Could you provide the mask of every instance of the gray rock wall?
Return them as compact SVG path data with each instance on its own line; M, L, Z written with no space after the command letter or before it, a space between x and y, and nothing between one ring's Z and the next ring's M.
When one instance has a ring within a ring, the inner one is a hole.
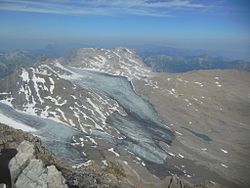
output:
M45 166L41 159L35 159L34 152L34 145L31 143L27 141L23 141L17 148L18 153L16 155L9 163L9 168L11 176L12 186L12 187L21 188L68 188L67 184L65 184L65 180L60 171L58 171L56 167L53 165L46 167Z

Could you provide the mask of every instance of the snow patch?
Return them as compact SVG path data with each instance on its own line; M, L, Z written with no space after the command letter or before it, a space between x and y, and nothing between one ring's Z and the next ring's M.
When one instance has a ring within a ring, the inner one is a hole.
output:
M54 80L50 77L49 78L51 84L50 87L50 92L52 95L55 87L55 83Z
M228 152L228 151L221 148L220 150L224 153L227 154Z
M221 166L225 168L228 168L228 166L222 163L221 162Z
M24 82L28 82L30 79L29 80L29 75L27 71L24 69L22 69L22 72L20 76Z
M115 153L114 148L111 148L107 150L115 154L116 158L117 157L121 156L116 152Z
M171 153L172 152L167 152L170 156L175 157L175 154Z
M181 136L183 135L183 134L177 131L175 131L175 133Z
M102 163L106 166L108 166L108 164L106 160L102 160Z
M180 154L177 155L181 158L184 158L184 156Z

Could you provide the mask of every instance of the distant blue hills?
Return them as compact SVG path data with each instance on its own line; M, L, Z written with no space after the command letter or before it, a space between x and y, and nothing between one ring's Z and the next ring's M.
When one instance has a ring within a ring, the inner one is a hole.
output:
M245 71L250 71L250 62L245 61L241 60L229 60L222 57L214 57L206 55L190 56L174 55L176 56L167 55L159 53L160 54L152 53L146 53L141 55L145 64L152 68L154 71L161 72L165 72L178 73L197 70L223 69L235 69Z
M127 45L127 47L135 49L141 57L146 65L150 67L155 71L160 72L167 72L178 73L197 70L222 69L235 69L243 71L250 71L250 61L240 60L234 60L230 58L223 56L218 52L209 51L203 50L189 50L177 48L157 46L153 45ZM105 46L71 43L73 44L52 44L48 45L44 48L35 50L26 51L22 50L18 50L9 52L0 52L0 77L4 77L14 71L17 67L22 66L28 66L38 61L40 61L49 57L56 57L68 56L74 49L90 47L99 48L101 47L106 48L118 47L116 46Z

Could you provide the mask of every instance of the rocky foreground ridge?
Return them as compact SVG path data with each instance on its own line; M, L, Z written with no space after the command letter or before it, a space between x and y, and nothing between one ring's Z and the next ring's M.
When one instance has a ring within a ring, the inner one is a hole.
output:
M24 188L33 187L46 187L50 188L67 187L96 187L100 188L105 187L142 187L140 183L133 185L129 183L128 173L122 166L115 162L109 162L108 166L104 169L93 164L87 167L82 167L76 170L59 159L45 148L37 137L35 137L28 133L18 130L12 128L3 124L0 124L0 156L8 149L16 149L17 153L10 161L8 165L11 177L12 187L26 187ZM177 176L172 176L170 177L166 177L162 187L177 188L182 187L220 187L219 185L210 183L201 185L192 185L184 180L180 180ZM7 187L11 187L10 182L5 182Z
M12 184L14 184L16 188L21 187L60 187L64 188L69 187L65 184L65 180L64 178L54 165L51 165L47 167L44 166L44 164L41 159L36 159L34 153L35 153L34 146L31 142L23 141L17 148L17 153L14 158L12 158L8 165L9 167L11 178Z
M120 179L122 172L112 174L105 171L109 170L111 173L111 169L102 170L97 167L93 164L85 168L85 167L78 168L77 170L68 165L46 149L43 145L38 138L31 135L20 130L16 130L3 124L0 124L0 149L2 153L7 149L16 149L17 153L14 158L11 159L9 163L9 170L11 175L11 179L15 187L49 187L53 188L62 187L122 187ZM113 171L116 168L114 163L113 166Z

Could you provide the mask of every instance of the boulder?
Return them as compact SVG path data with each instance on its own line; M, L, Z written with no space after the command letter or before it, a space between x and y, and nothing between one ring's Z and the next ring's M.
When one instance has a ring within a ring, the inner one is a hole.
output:
M69 187L65 184L65 180L61 173L61 172L58 171L54 165L48 166L50 167L45 168L43 163L41 160L33 159L32 159L30 163L28 165L23 171L18 178L15 184L15 188L50 188L65 188Z
M17 153L15 157L10 160L9 164L9 168L11 176L12 185L17 188L66 188L68 187L64 178L61 172L57 170L57 168L53 165L46 167L41 159L35 159L35 154L34 145L31 143L27 141L23 141L17 148Z
M17 153L15 157L11 159L8 166L10 166L9 167L11 178L12 183L15 182L15 181L19 175L28 164L33 157L34 159L34 145L29 142L25 141L23 141L17 148Z
M58 171L54 165L52 165L47 167L47 181L46 179L48 187L49 188L58 188L56 187L64 188L69 187L65 184L65 180L60 171Z
M39 188L43 188L47 187L46 176L45 178L43 172L44 174L45 169L41 160L33 159L32 159L26 168L25 168L17 179L15 186L17 188Z

